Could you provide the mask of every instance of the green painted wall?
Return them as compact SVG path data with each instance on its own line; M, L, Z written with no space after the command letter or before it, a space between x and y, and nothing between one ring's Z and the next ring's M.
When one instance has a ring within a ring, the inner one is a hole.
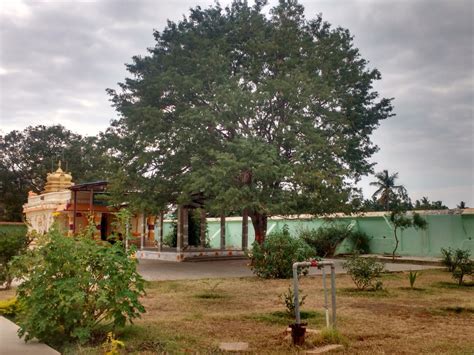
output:
M400 255L413 256L440 256L440 249L449 247L456 248L470 249L474 256L474 214L423 214L428 223L428 230L417 230L410 228L400 233L400 243L397 251ZM333 219L336 223L344 225L352 224L354 228L364 232L372 238L370 244L372 253L382 254L391 253L395 244L392 230L386 219L382 216L365 216L363 217L348 217ZM324 219L314 219L310 220L300 219L278 219L268 221L268 232L280 229L286 224L292 234L296 235L298 231L304 228L314 229L319 228L328 222ZM226 248L241 248L241 220L226 220ZM213 248L219 248L220 238L220 222L216 220L208 220L208 237ZM349 243L343 242L338 249L339 253L349 252L352 248ZM254 240L254 230L249 219L249 246ZM164 236L170 231L171 222L164 222Z

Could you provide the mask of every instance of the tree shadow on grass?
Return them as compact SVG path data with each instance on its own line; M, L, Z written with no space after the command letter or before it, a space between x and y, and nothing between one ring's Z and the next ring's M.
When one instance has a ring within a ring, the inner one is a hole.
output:
M395 295L391 293L386 289L382 289L378 290L370 289L363 290L355 288L339 288L336 293L342 296L358 297L362 297L381 298L394 297Z
M276 324L286 326L291 323L294 323L295 319L294 316L290 315L286 312L282 311L274 311L274 312L255 314L248 316L248 318L254 320L270 324ZM325 319L323 312L309 311L301 311L300 314L301 320L307 322L311 321L312 324L323 324Z
M462 285L457 284L459 283L454 282L438 281L440 282L433 283L432 286L438 288L454 289L459 290L473 291L474 286L474 282L466 282Z

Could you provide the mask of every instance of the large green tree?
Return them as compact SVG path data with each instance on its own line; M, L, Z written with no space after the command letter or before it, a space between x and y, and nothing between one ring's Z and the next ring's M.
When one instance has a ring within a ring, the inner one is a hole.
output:
M353 182L373 169L368 160L377 149L369 137L380 121L391 115L392 107L389 99L380 98L372 84L381 78L379 71L370 68L353 44L352 37L347 29L332 27L319 16L312 20L305 19L303 7L295 1L282 1L266 13L264 1L256 1L252 7L243 1L235 1L225 9L217 5L204 9L196 7L180 22L170 22L162 32L154 31L156 43L147 56L136 56L127 67L131 75L120 86L120 90L107 89L119 116L108 133L115 150L113 154L121 163L125 172L115 179L129 190L131 202L164 207L167 201L180 204L198 195L205 198L207 209L216 212L247 211L253 223L257 241L262 242L265 237L267 216L277 214L334 212L345 208L353 190Z
M68 130L61 125L47 126L41 125L37 126L31 126L21 131L14 130L4 136L0 136L0 220L18 221L22 220L22 204L26 202L28 191L41 192L46 181L46 174L52 170L56 170L58 161L63 159L63 167L72 172L74 182L83 182L106 177L108 159L99 137L83 137Z

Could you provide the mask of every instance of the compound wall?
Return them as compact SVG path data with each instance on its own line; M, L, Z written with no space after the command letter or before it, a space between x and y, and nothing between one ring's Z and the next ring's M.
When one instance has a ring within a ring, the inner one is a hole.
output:
M400 255L413 256L429 256L433 257L440 256L440 249L447 247L469 249L474 256L474 208L464 210L418 211L428 221L428 228L424 230L407 229L399 234L400 243L397 251ZM330 218L271 218L268 222L268 233L282 228L287 225L292 235L296 235L300 229L317 229L329 223L335 223L348 226L366 233L371 238L370 245L372 253L383 254L392 252L395 244L392 228L385 213L374 212L356 216L342 216ZM226 221L226 248L232 249L241 248L241 225L242 221L240 217L228 217ZM208 218L208 237L212 248L219 248L220 238L220 221L216 218ZM351 245L344 241L338 249L339 253L351 252ZM249 246L254 240L254 230L249 219ZM166 221L164 227L164 235L170 231L172 221Z

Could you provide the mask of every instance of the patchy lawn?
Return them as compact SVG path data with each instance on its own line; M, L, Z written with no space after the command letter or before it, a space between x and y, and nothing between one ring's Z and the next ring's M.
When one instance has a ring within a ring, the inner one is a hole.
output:
M162 281L148 283L147 296L142 300L148 312L133 325L120 332L117 337L125 342L128 353L150 354L158 352L198 352L202 353L217 352L219 342L248 342L253 353L296 353L302 350L292 346L290 340L285 337L285 328L293 320L285 318L283 305L279 297L290 286L290 280L262 280L255 278L236 278L219 280ZM470 354L474 353L474 287L458 287L449 273L438 270L428 270L420 273L413 290L409 288L408 273L386 274L383 279L385 291L356 291L348 275L337 275L338 329L344 338L339 340L347 346L341 353L358 354L388 353L395 354L441 353ZM321 328L325 322L322 310L323 294L320 276L302 278L300 287L307 296L303 309L310 328ZM99 348L76 348L63 349L68 353L98 354ZM323 343L322 337L311 336L308 343ZM12 292L0 292L0 299L10 297Z

